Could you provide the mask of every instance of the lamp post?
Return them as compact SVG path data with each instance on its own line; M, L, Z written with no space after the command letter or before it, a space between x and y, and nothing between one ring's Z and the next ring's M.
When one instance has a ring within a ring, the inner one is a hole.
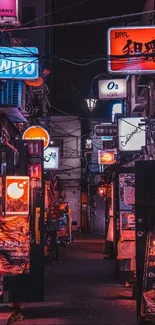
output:
M85 98L85 100L87 104L88 108L90 112L93 112L96 106L96 104L98 100L98 97L97 99L93 92L93 85L94 81L100 77L101 76L105 76L105 77L110 79L110 76L109 75L105 73L102 73L97 75L92 79L90 87L90 92L87 98Z

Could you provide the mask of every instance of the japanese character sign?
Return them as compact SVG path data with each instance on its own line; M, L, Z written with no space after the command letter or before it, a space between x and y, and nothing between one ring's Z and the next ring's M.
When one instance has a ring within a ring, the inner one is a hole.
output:
M137 74L140 72L144 74L149 74L154 73L155 67L155 27L148 26L146 27L137 27L113 28L109 29L108 34L108 54L111 58L108 62L108 68L109 72L113 72L121 74L125 73L132 74Z

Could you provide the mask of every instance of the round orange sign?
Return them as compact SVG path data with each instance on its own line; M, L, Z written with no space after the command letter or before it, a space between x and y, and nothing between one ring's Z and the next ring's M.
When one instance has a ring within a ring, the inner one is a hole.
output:
M43 140L44 142L44 149L46 149L49 144L50 138L48 133L45 129L40 126L34 126L30 127L24 132L23 137L24 140Z

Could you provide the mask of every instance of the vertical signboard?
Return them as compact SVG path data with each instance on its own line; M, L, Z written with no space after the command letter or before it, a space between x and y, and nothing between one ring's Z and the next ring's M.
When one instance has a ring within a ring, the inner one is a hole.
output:
M5 198L5 214L8 215L28 215L29 213L29 177L25 176L6 176Z
M42 184L43 168L43 141L41 140L27 140L28 155L28 159L27 172L30 178L30 187L33 188L41 188Z
M3 275L12 275L23 274L29 273L30 269L30 239L29 232L30 234L29 217L29 177L25 176L6 176L5 187L5 215L1 215L0 220L0 273Z
M135 219L135 212L134 214L135 206L135 174L129 173L123 174L123 173L119 175L119 198L120 220L120 238L121 242L119 242L118 247L118 258L121 259L130 259L130 269L128 270L133 271L135 268L135 258L136 252L135 237L135 230L136 226Z
M16 162L16 166L10 164L9 174L19 174L23 176L9 176L5 177L5 188L4 186L4 182L0 182L2 185L0 196L0 207L2 204L2 211L5 214L0 214L0 275L4 277L2 293L0 297L2 302L23 302L44 301L44 243L43 239L44 227L44 196L43 181L39 184L39 188L30 186L30 194L28 190L30 179L27 175L28 169L28 164L41 164L41 169L42 171L43 159L43 141L30 141L30 147L27 141L17 140L16 143L16 147L19 153L19 158Z
M135 175L133 174L120 174L119 177L120 191L119 189L120 195L120 222L121 228L120 230L121 240L135 240L135 226L136 228L135 219L134 209L135 201Z

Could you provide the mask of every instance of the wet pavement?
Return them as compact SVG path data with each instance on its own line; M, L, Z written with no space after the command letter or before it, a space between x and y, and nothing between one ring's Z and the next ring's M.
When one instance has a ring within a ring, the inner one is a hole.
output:
M18 325L70 325L121 325L136 325L136 304L132 297L132 289L121 284L116 280L115 271L115 262L103 258L103 238L100 236L87 236L83 234L79 234L74 237L73 243L68 247L60 247L60 263L49 265L45 267L45 302L41 303L25 304L23 310L25 319L14 324Z

